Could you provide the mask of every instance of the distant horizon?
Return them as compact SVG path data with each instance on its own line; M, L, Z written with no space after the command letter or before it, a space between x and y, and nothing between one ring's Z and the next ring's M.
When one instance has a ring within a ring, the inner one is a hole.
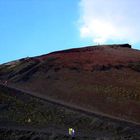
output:
M62 51L66 50L77 49L89 47L93 47L100 46L98 47L102 46L106 46L110 45L108 46L113 45L125 45L126 44L131 45L132 48L131 49L139 50L140 52L140 49L137 49L133 48L133 45L126 43L121 43L123 44L119 43L120 44L114 43L116 44L112 43L114 44L97 44L84 46L69 48L68 48L60 50L54 50L54 51L42 54L39 55L29 56L24 57L12 60L2 63L0 63L0 65L3 64L9 63L10 62L17 61L21 59L28 58L39 57L37 56L47 55L51 53Z

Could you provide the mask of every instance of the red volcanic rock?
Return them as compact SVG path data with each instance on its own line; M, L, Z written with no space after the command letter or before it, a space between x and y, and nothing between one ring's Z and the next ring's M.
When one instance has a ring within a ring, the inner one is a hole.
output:
M62 51L58 51L50 53L50 54L37 57L38 59L42 61L46 61L47 59L56 58L55 62L56 66L57 64L62 66L66 68L67 67L69 68L74 67L78 67L78 68L91 71L93 68L97 69L101 69L106 70L104 69L109 69L109 66L116 67L119 65L127 66L129 62L139 61L140 59L140 55L139 51L132 49L131 50L131 45L127 44L123 44L121 45L104 45L92 46L81 48L70 49Z
M62 51L53 52L49 54L21 60L14 63L14 65L8 63L8 65L0 65L0 80L6 80L12 85L19 88L30 91L37 96L40 95L44 97L49 97L61 101L79 106L85 108L87 108L95 112L98 112L133 121L140 123L140 103L139 105L140 97L140 51L131 48L130 44L122 44L118 45L105 45L91 46L80 48L70 49ZM129 108L129 111L126 109Z

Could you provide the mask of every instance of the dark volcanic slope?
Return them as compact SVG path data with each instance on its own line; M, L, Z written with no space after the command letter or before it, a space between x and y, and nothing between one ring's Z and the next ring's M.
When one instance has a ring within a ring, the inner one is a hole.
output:
M44 55L32 58L27 58L5 64L0 66L0 78L3 84L6 79L8 81L8 85L11 85L23 89L30 91L33 91L35 95L44 95L44 97L48 97L54 98L59 100L86 108L90 109L95 112L98 112L128 120L134 121L140 123L140 83L140 51L132 49L130 45L126 44L122 45L112 45L94 46L77 49L73 49L51 53L47 55Z
M68 128L73 127L76 132L74 140L104 140L102 139L111 140L140 140L140 127L130 124L106 118L99 116L98 117L94 115L81 112L71 108L71 109L65 106L59 105L55 103L49 102L14 89L5 87L0 85L0 139L3 140L73 140L68 134Z

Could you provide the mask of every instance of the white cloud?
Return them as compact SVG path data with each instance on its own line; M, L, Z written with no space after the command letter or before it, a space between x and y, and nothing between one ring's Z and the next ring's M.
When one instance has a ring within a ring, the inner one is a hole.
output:
M140 1L138 0L81 0L79 5L80 7L80 19L79 17L80 25L80 34L81 38L89 38L94 41L92 42L98 43L102 43L110 41L126 41L132 43L136 43L140 41L140 16L139 18L140 12L140 7L139 9Z

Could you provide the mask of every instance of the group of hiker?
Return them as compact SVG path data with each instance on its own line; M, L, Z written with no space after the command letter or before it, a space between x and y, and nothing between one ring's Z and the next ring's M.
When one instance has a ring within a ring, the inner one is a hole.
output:
M75 136L75 130L73 128L69 128L69 135L73 137Z

